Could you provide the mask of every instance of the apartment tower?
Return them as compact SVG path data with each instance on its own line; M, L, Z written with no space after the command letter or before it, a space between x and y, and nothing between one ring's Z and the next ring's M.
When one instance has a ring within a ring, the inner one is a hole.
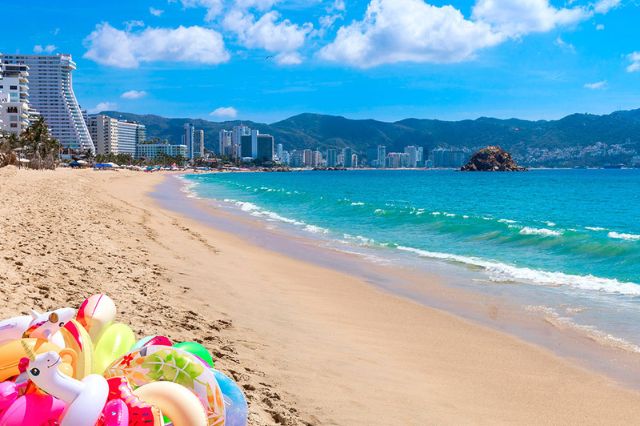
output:
M45 120L50 129L51 135L61 143L63 150L80 152L89 151L95 154L95 149L87 127L73 90L72 79L72 72L76 69L76 65L69 54L43 55L0 54L0 60L3 64L18 65L24 65L28 66L29 98L31 108L36 110Z

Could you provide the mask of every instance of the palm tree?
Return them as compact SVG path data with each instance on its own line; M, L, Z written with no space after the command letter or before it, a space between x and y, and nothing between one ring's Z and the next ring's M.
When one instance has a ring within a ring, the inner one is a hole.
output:
M54 169L58 161L60 150L60 145L58 141L50 136L49 130L43 117L38 117L36 121L31 124L21 135L20 141L27 157L30 161L30 167L40 169Z

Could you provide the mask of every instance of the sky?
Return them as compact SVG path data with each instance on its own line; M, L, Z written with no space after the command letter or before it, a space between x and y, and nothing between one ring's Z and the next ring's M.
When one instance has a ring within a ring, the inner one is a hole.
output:
M0 53L71 53L78 66L73 76L75 94L82 106L92 112L107 110L221 121L237 119L271 123L305 112L394 121L406 118L471 119L483 116L503 118L554 119L576 112L600 114L640 107L640 5L636 0L463 0L459 1L389 0L140 0L97 2L82 0L2 0L3 15Z

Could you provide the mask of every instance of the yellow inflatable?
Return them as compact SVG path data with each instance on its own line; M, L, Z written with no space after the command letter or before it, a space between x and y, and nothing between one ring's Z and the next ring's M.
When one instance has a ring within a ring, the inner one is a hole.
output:
M68 375L74 378L80 380L92 373L93 361L93 347L91 339L88 333L78 321L74 320L70 320L60 331L64 339L65 345L68 350L59 352L65 362L69 364L73 367L73 373Z
M42 339L26 338L11 341L0 346L0 382L3 382L11 377L16 376L20 374L19 367L20 360L28 356L22 343L23 341L33 353L38 354L50 351L61 352L61 348L54 344ZM69 371L69 366L66 370Z
M198 397L186 388L176 383L164 381L152 382L139 387L133 393L143 401L160 409L163 415L169 418L174 426L207 426L208 422L205 410Z
M115 323L110 325L103 331L99 340L94 347L93 373L102 375L107 367L117 359L128 353L136 342L135 334L127 324Z

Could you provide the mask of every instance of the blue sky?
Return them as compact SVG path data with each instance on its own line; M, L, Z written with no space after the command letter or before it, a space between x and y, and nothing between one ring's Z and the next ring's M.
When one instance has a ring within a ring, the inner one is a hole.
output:
M60 52L71 53L79 66L74 75L74 88L81 105L89 110L110 109L175 117L205 118L216 121L237 118L271 123L303 111L391 121L409 117L451 119L475 118L482 116L552 119L574 112L602 113L640 107L640 9L635 0L576 0L565 3L546 0L471 0L467 1L377 0L149 0L94 2L76 0L35 0L3 3L4 17L29 15L29 19L4 19L0 50L5 53Z

